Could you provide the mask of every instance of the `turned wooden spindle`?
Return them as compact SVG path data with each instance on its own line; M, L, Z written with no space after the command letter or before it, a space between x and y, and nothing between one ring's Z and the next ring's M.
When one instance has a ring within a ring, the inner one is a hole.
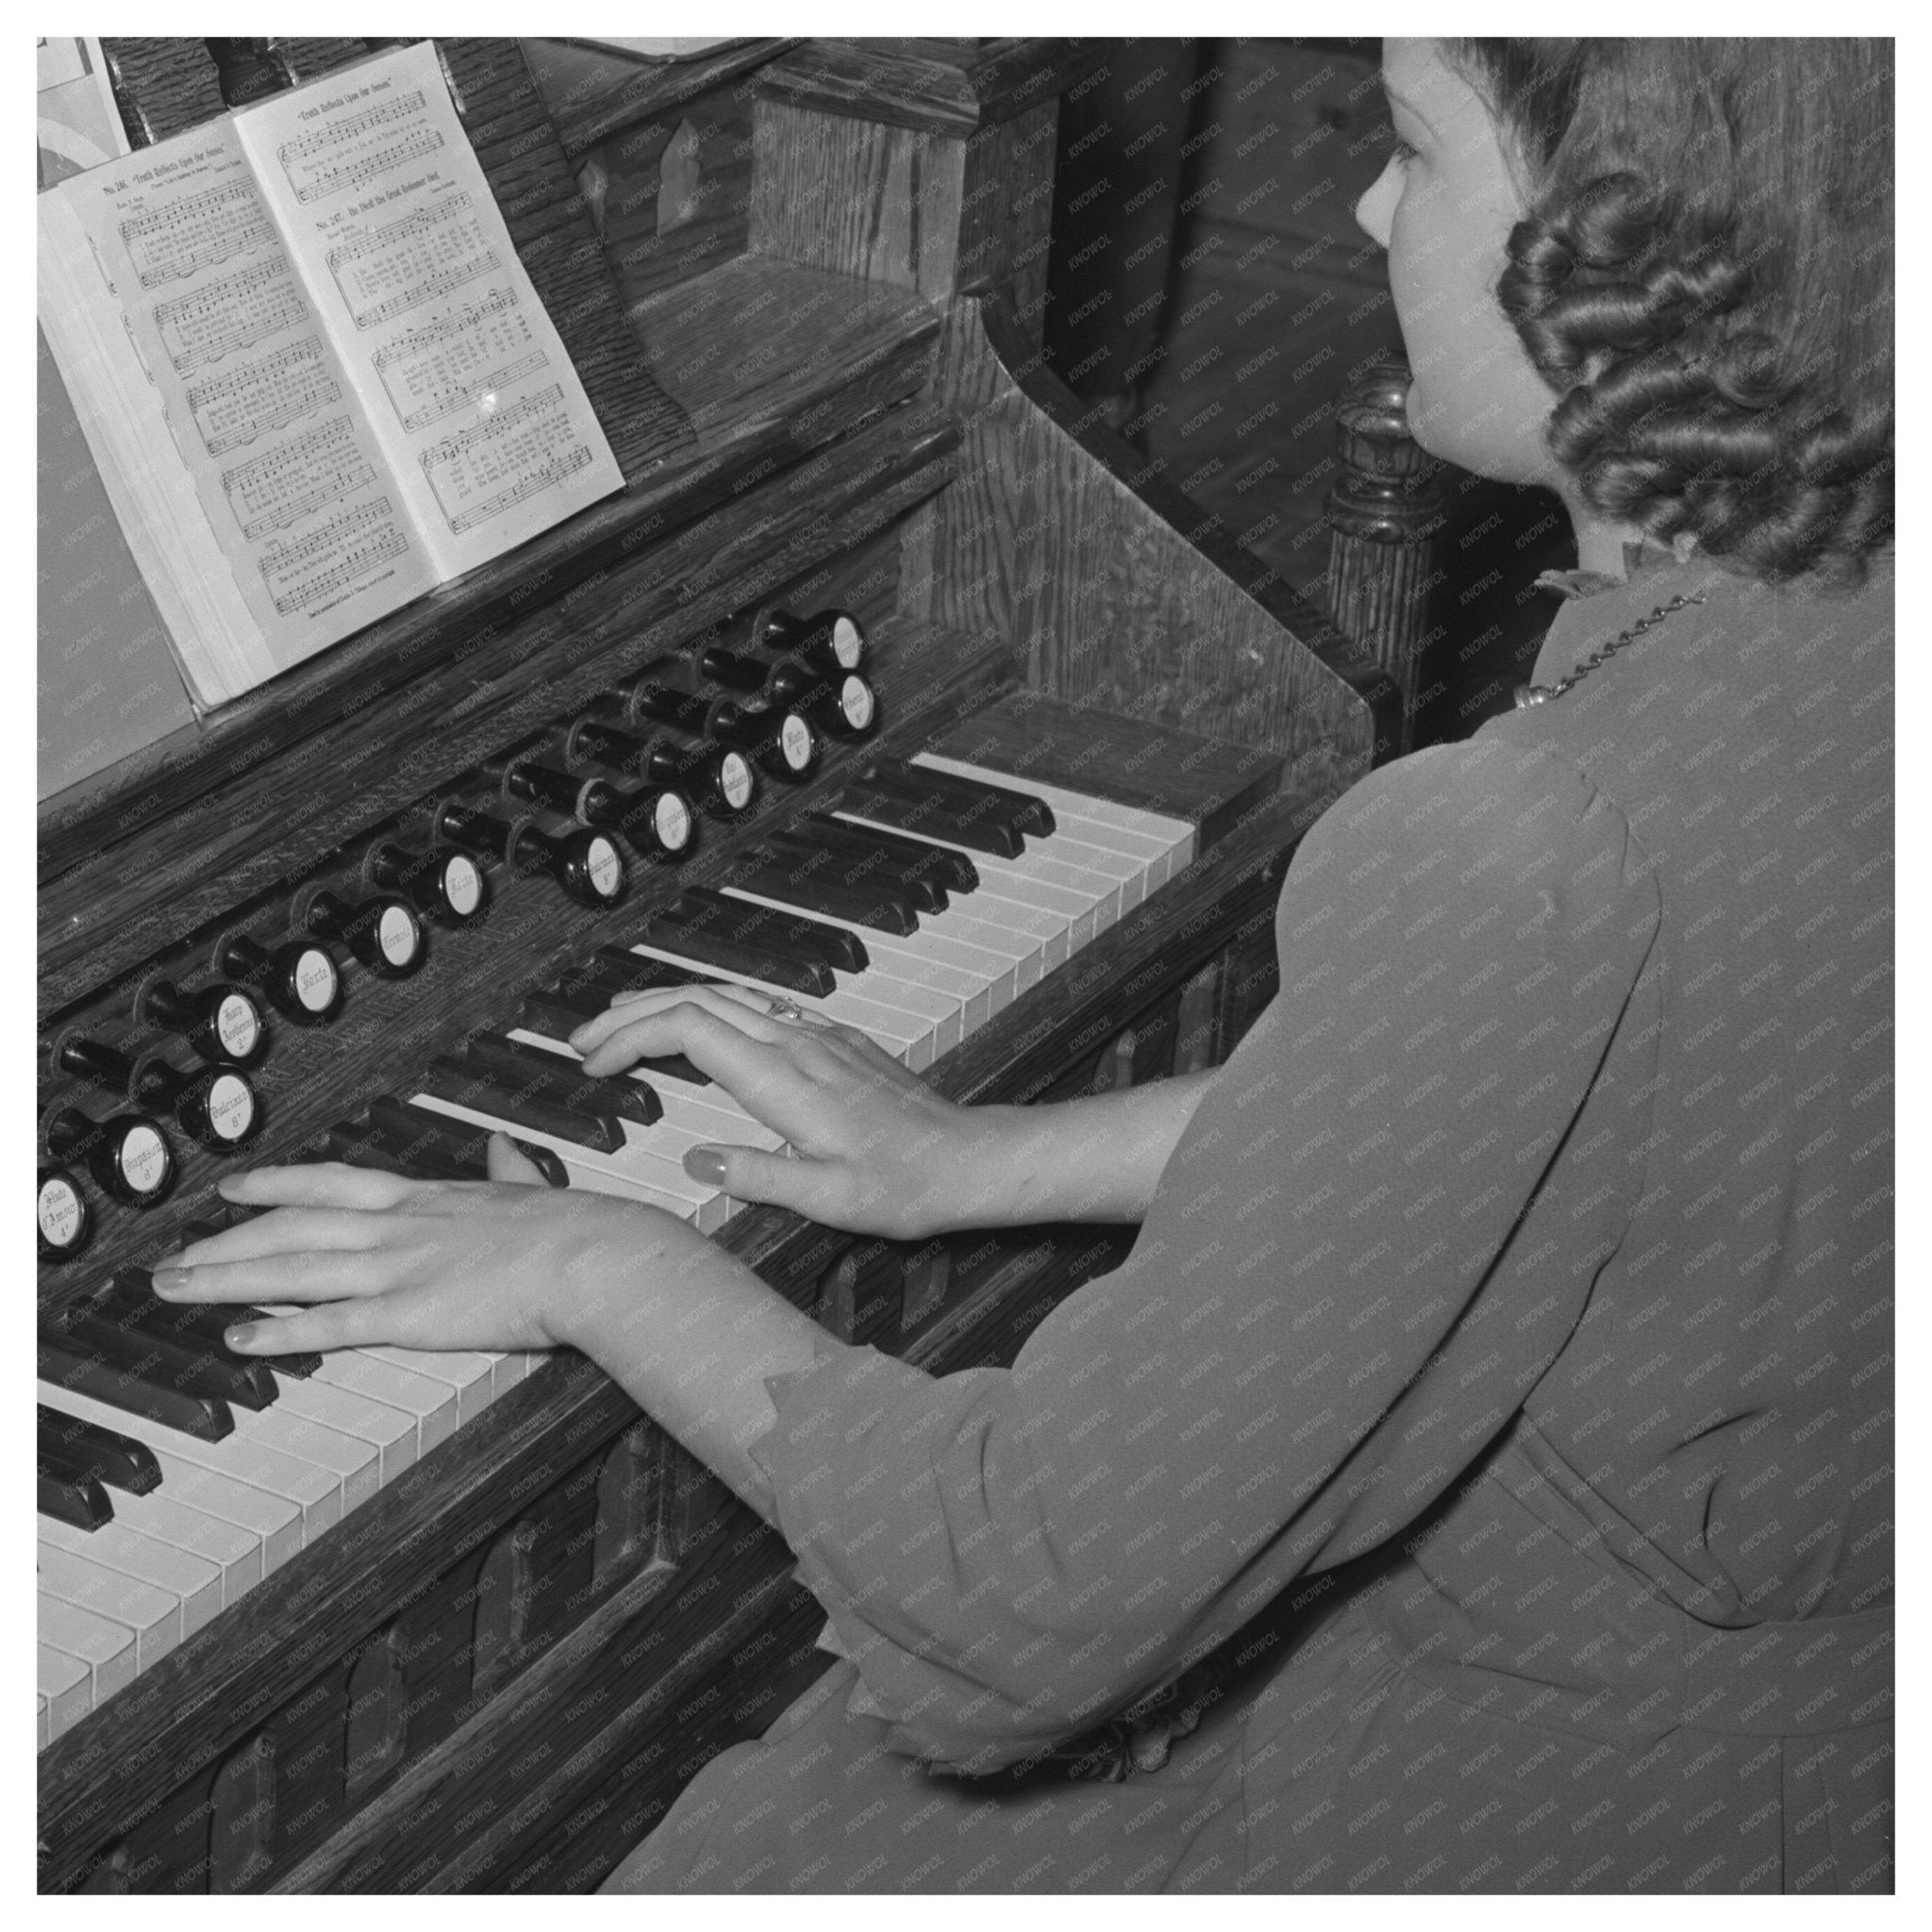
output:
M1424 641L1424 616L1432 577L1433 541L1442 526L1444 499L1439 460L1427 455L1408 434L1404 405L1411 375L1406 364L1393 360L1374 364L1339 408L1336 432L1341 469L1324 507L1332 536L1326 586L1332 620L1340 630L1368 650L1402 691L1401 751L1412 746L1419 659Z

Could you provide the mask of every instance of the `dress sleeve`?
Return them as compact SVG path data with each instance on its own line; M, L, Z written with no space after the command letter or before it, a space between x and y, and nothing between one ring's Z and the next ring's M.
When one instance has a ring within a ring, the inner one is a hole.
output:
M1397 1532L1454 1482L1566 1341L1627 1221L1642 1161L1585 1161L1568 1158L1578 1109L1593 1090L1641 1136L1656 1061L1659 900L1652 865L1624 819L1574 767L1515 743L1484 738L1410 758L1363 781L1312 828L1291 868L1276 913L1281 991L1223 1069L1174 1153L1129 1261L1069 1297L1032 1334L1010 1370L975 1369L937 1379L869 1349L834 1345L810 1368L773 1383L778 1419L761 1446L780 1524L899 1750L957 1771L990 1771L1092 1724L1207 1654L1300 1573L1359 1554ZM1522 1253L1518 1224L1536 1199L1561 1201L1562 1255Z

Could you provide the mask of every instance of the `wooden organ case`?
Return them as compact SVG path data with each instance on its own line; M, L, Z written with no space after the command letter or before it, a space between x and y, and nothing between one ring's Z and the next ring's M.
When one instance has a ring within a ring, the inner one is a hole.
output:
M1099 50L1058 42L741 43L682 67L638 71L547 42L441 42L458 108L624 466L625 492L56 801L40 822L42 1112L114 1110L57 1065L58 1041L76 1033L131 1053L152 1044L138 996L159 974L192 995L226 937L280 944L305 891L356 880L372 841L425 848L431 806L502 752L654 660L739 641L760 610L848 608L866 625L885 725L733 825L711 823L683 866L637 864L613 909L575 905L548 876L493 867L489 918L433 937L424 971L389 981L342 958L346 1001L330 1027L281 1024L256 1076L268 1123L248 1161L315 1156L411 1069L474 1040L690 884L720 881L774 826L828 805L873 760L927 750L1194 821L1196 859L932 1065L935 1085L959 1099L1058 1097L1216 1061L1274 991L1273 899L1295 837L1391 741L1388 681L1121 443L1090 425L1039 360L1057 96L1095 67ZM40 1882L51 1891L585 1890L594 1886L717 1750L759 1731L828 1662L784 1545L584 1359L548 1358L41 1749ZM917 1245L860 1240L755 1208L716 1236L834 1329L936 1369L1006 1359L1058 1298L1124 1257L1134 1230L1089 1226L984 1233ZM216 1158L184 1142L173 1194L145 1212L100 1199L86 1252L40 1272L42 1325L223 1215ZM203 42L109 42L129 123L156 139L220 107ZM363 54L359 42L289 42L264 51L299 81Z

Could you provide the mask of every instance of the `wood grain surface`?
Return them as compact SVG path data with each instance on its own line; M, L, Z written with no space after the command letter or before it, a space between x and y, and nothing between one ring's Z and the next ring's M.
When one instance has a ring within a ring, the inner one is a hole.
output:
M1299 780L1336 791L1369 768L1375 720L1352 681L1334 667L1357 655L1346 640L1159 478L1050 375L1019 325L997 301L956 303L941 345L941 391L966 424L959 485L932 508L930 569L908 568L907 594L922 613L956 628L1010 638L1034 688L1123 714L1286 753ZM1394 689L1365 658L1363 675Z
M760 69L759 89L775 99L874 122L952 134L962 134L1011 117L1056 96L1100 65L1106 49L1098 42L1041 39L888 40L874 39L811 40Z
M801 43L795 40L754 39L686 60L652 61L567 40L525 40L525 58L540 88L568 156L577 163L594 147L642 125L685 113L699 100Z

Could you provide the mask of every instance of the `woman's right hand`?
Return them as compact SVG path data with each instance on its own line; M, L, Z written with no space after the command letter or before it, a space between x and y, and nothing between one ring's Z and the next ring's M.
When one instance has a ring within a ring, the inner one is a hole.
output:
M740 1200L781 1205L832 1227L905 1239L1003 1220L1002 1204L975 1194L974 1167L990 1154L1007 1109L965 1108L943 1099L859 1032L809 1015L800 1021L774 1016L770 997L748 989L704 986L619 994L610 1008L571 1034L590 1074L615 1074L645 1058L682 1054L724 1087L742 1107L790 1143L796 1158L729 1143L691 1149L684 1158L687 1171Z

